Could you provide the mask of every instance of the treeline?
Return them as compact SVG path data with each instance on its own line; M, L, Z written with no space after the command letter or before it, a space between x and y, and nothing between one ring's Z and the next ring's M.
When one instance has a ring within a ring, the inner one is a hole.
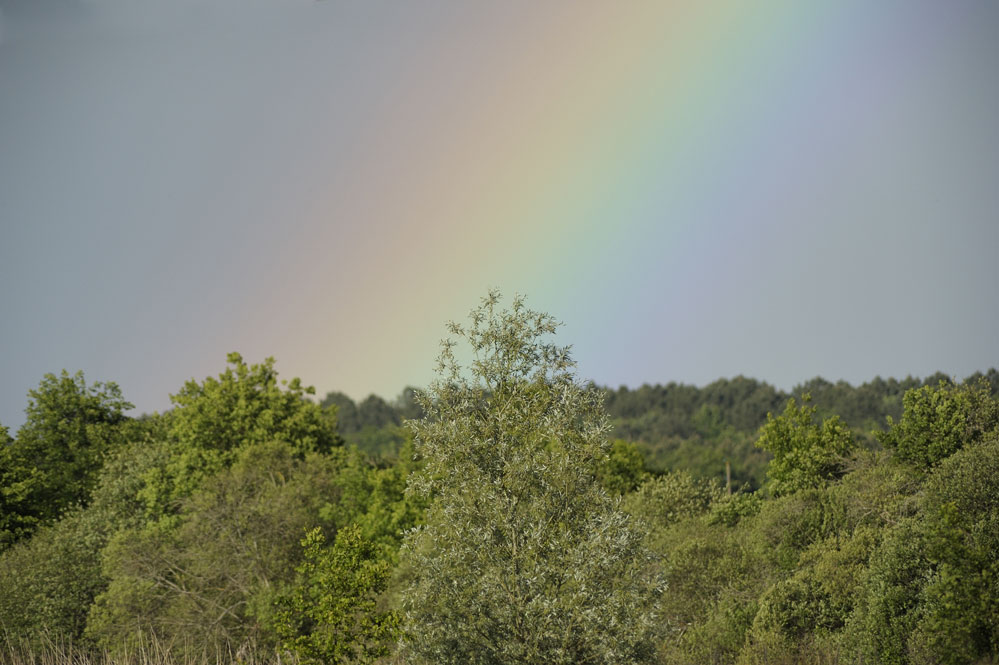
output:
M904 394L911 390L954 380L940 372L923 378L885 379L879 377L855 387L844 380L834 383L818 377L797 386L787 393L761 381L741 376L718 380L701 388L686 384L644 385L638 388L598 388L604 395L604 406L611 419L613 438L635 443L643 456L646 469L654 474L674 470L686 470L699 477L724 479L727 463L734 487L761 488L769 456L755 445L758 430L766 421L767 414L780 411L791 397L800 401L807 394L820 417L840 416L865 448L879 448L875 433L885 428L887 418L900 419ZM323 407L336 406L340 434L348 443L373 456L393 457L407 438L403 423L424 416L413 387L407 387L392 402L372 394L358 403L340 391L329 392L322 401ZM999 371L993 368L984 373L978 371L962 380L965 385L985 385L992 396L999 397Z
M450 330L481 354L474 368L461 368L445 347L444 375L424 392L408 388L392 403L373 396L357 404L339 392L318 402L298 380L280 381L271 359L252 365L232 353L222 374L182 386L169 412L131 419L130 406L114 383L87 384L82 374L47 375L29 395L26 423L13 435L0 426L0 626L6 645L0 660L31 662L39 651L71 643L79 653L124 659L153 645L179 662L206 657L245 662L542 663L993 663L999 656L999 377L995 369L955 384L944 377L874 380L857 387L815 379L787 394L743 376L698 388L675 384L608 390L577 383L567 351L544 342L555 323L517 302L506 312L492 293L466 326Z
M884 428L889 417L897 420L902 414L904 396L908 391L954 380L941 372L921 379L910 377L901 380L876 378L857 387L843 381L833 383L821 378L815 378L796 387L789 393L757 380L740 376L716 381L702 388L676 383L606 391L606 408L614 423L614 436L638 443L651 471L687 470L699 477L723 478L728 463L734 485L757 489L763 486L768 456L755 445L757 431L766 421L768 413L780 411L791 397L800 400L807 394L820 417L838 416L847 424L864 448L879 448L875 433ZM964 379L966 385L984 384L993 396L999 396L999 371L993 368L984 373L978 372Z

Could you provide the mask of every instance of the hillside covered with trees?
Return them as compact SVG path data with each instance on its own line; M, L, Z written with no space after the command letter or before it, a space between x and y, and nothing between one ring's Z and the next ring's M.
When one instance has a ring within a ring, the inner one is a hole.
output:
M320 399L297 379L279 380L272 358L253 364L233 352L221 374L182 385L166 413L136 417L115 383L88 383L82 374L47 375L28 395L27 421L15 434L0 426L0 625L3 661L97 662L502 663L740 663L999 663L999 372L992 369L957 382L945 376L874 380L858 386L815 379L788 392L742 376L699 387L676 384L609 389L581 381L568 350L550 343L556 321L516 299L507 307L491 293L464 324L450 324L435 383L422 390L407 388L391 402L372 395L358 403L336 391Z

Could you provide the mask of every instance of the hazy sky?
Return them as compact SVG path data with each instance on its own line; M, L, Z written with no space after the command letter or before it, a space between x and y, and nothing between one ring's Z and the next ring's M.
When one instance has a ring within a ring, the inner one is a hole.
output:
M20 426L28 391L48 372L84 370L88 382L115 380L139 411L163 410L185 380L220 373L231 349L254 362L273 355L283 376L360 398L373 391L391 399L406 385L427 383L446 320L463 318L490 286L527 295L529 304L563 319L562 341L573 344L582 377L611 385L679 381L699 384L742 373L787 388L817 375L850 381L942 371L959 377L999 364L999 3L982 1L680 2L227 0L0 0L0 424Z

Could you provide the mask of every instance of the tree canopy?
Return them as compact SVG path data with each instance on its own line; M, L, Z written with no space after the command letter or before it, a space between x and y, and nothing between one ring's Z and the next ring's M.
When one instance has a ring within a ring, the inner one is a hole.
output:
M87 385L82 371L72 375L64 370L60 375L46 374L38 387L28 392L27 420L18 432L15 440L11 440L5 428L0 432L0 549L28 535L40 526L53 523L70 506L88 503L97 474L109 455L123 443L128 417L124 414L133 406L122 397L119 387L112 382Z
M430 499L425 523L406 537L404 562L412 572L412 581L403 594L411 656L419 662L438 663L649 663L655 652L653 635L657 626L654 600L661 590L635 528L598 483L594 464L608 455L607 420L601 409L601 394L578 384L569 351L545 340L557 329L553 317L527 309L522 299L515 297L509 310L500 309L500 296L493 292L471 313L469 325L450 324L450 334L466 343L471 357L467 369L459 362L454 339L443 342L437 380L420 400L427 417L412 424L417 454L424 460L424 469L411 478L409 491Z

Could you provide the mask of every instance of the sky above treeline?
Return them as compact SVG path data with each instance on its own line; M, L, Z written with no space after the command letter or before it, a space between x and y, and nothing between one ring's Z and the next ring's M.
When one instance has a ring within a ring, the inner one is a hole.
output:
M573 345L581 378L612 386L675 381L698 384L743 373L787 389L814 376L859 383L877 376L925 376L937 370L960 377L999 364L999 75L999 3L964 0L695 2L574 0L485 2L289 0L0 0L0 424L21 424L27 393L48 372L83 370L88 381L116 381L141 413L165 409L185 380L218 374L234 349L252 363L273 355L282 376L361 398L373 392L392 399L404 386L427 384L447 319L462 319L491 287L528 296L528 304L565 322L559 340Z

